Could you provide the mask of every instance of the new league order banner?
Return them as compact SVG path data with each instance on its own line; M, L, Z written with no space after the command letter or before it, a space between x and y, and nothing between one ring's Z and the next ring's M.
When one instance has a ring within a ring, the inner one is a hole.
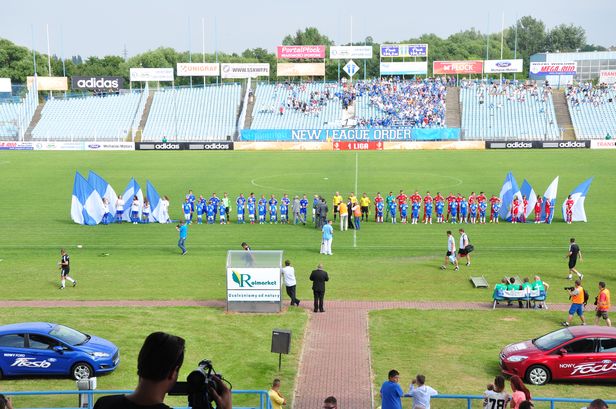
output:
M433 61L433 75L442 75L471 74L483 74L483 61L479 60L471 60L467 61Z
M301 45L297 46L277 46L277 59L299 59L306 58L325 59L325 46L321 45Z
M318 141L322 142L333 141L419 141L458 140L460 137L460 128L374 128L372 129L280 129L262 130L246 129L241 131L241 141L278 141L301 142Z

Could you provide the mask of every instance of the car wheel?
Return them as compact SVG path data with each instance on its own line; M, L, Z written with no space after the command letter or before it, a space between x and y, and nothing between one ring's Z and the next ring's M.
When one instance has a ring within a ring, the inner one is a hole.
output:
M79 362L72 367L71 373L73 378L77 380L87 379L93 376L94 372L91 366L84 362Z
M529 368L526 373L526 381L534 385L543 385L549 382L551 377L550 371L545 367L541 365L534 365Z

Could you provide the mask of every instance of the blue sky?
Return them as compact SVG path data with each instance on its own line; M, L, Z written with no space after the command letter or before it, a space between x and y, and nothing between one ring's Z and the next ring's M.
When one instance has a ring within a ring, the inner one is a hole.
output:
M389 0L385 2L318 0L241 0L219 1L177 0L173 1L115 0L98 1L78 0L7 0L2 6L0 14L0 36L22 45L46 52L46 25L49 25L51 52L58 55L121 55L125 45L130 56L161 46L167 46L182 50L201 51L204 43L206 52L213 52L217 46L220 51L239 52L247 48L262 47L273 51L284 36L309 26L314 26L338 43L361 40L370 35L378 42L405 40L430 31L442 37L473 26L481 31L500 31L502 14L505 13L505 27L513 24L517 16L531 15L544 21L548 28L563 23L580 25L586 29L588 42L607 46L616 45L616 39L613 18L616 14L616 1L588 0L583 3L527 0L515 1L516 10L510 9L511 2L479 0L465 2L446 0L437 2L406 0ZM202 18L205 23L205 42L202 41Z

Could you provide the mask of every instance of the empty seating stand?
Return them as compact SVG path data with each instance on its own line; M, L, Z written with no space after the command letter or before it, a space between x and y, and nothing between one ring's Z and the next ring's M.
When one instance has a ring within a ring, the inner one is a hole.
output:
M581 97L578 102L568 98L567 101L574 129L578 139L603 139L609 135L613 138L616 137L616 90L612 89L597 97L592 101L584 101Z

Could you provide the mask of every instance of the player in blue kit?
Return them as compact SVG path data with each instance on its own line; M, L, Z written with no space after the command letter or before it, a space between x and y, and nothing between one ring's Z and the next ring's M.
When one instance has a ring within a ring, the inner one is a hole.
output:
M320 199L318 195L314 195L314 197L312 207L312 222L315 223L316 215L316 208L320 201Z
M195 202L196 198L192 190L189 190L188 195L187 193L186 198L190 204L190 220L192 221L194 210L195 212Z
M274 197L276 196L272 194L270 199L268 202L270 218L270 224L273 223L277 223L278 219L278 200Z
M308 204L307 195L306 197L305 193L300 201L300 218L304 226L306 224L307 214L307 208Z
M482 201L480 201L479 206L479 218L480 224L485 224L487 205L486 199Z
M467 223L468 211L468 203L465 197L464 196L460 202L460 223Z
M265 223L266 211L266 204L259 201L258 208L258 210L259 224L263 224Z
M376 203L376 222L379 223L383 223L383 218L384 206L385 208L383 201L380 201Z
M432 224L433 201L429 201L425 203L424 208L424 214L426 219L424 223L425 224Z
M438 200L436 203L436 211L437 223L443 223L443 214L445 206L445 204L443 200Z
M213 224L215 220L216 208L216 206L210 201L208 201L206 208L207 219L207 223L209 224Z
M498 213L500 209L500 201L494 201L492 204L492 213L491 217L492 217L491 223L499 223L499 218Z
M450 216L451 214L451 222L452 224L456 224L457 223L458 205L456 200L453 200L451 203Z
M389 204L389 216L390 216L392 220L392 224L396 224L396 215L397 205L395 201L391 201Z
M469 213L469 215L470 223L475 224L476 224L477 220L477 215L478 205L476 201L474 201L469 204L470 215Z
M413 201L411 205L412 216L412 220L411 224L417 224L418 222L418 217L420 212L420 208L421 206L419 201Z
M285 203L284 198L281 200L280 211L280 222L283 224L287 224L288 222L288 205L289 204Z
M216 215L218 207L220 202L220 198L218 198L215 192L213 194L212 192L212 197L210 197L209 201L211 202L214 207L214 223L216 220Z
M243 193L241 193L239 197L236 199L237 211L237 220L238 224L243 224L244 222L244 216L246 200L243 195Z
M218 210L220 218L220 224L226 224L226 208L223 203L224 202L220 201L218 206Z
M253 192L251 192L246 200L247 200L247 203L252 203L256 205L257 201L256 202L256 198Z
M249 201L248 204L247 209L248 207L248 212L250 224L254 224L255 222L255 214L256 206L255 201Z
M399 205L401 223L405 224L407 223L408 207L408 203L405 202Z
M190 198L186 198L184 204L183 202L182 207L186 223L190 224L192 218L191 205L189 199Z
M202 219L205 208L204 202L200 201L198 203L197 201L196 208L197 214L198 224L202 224Z

